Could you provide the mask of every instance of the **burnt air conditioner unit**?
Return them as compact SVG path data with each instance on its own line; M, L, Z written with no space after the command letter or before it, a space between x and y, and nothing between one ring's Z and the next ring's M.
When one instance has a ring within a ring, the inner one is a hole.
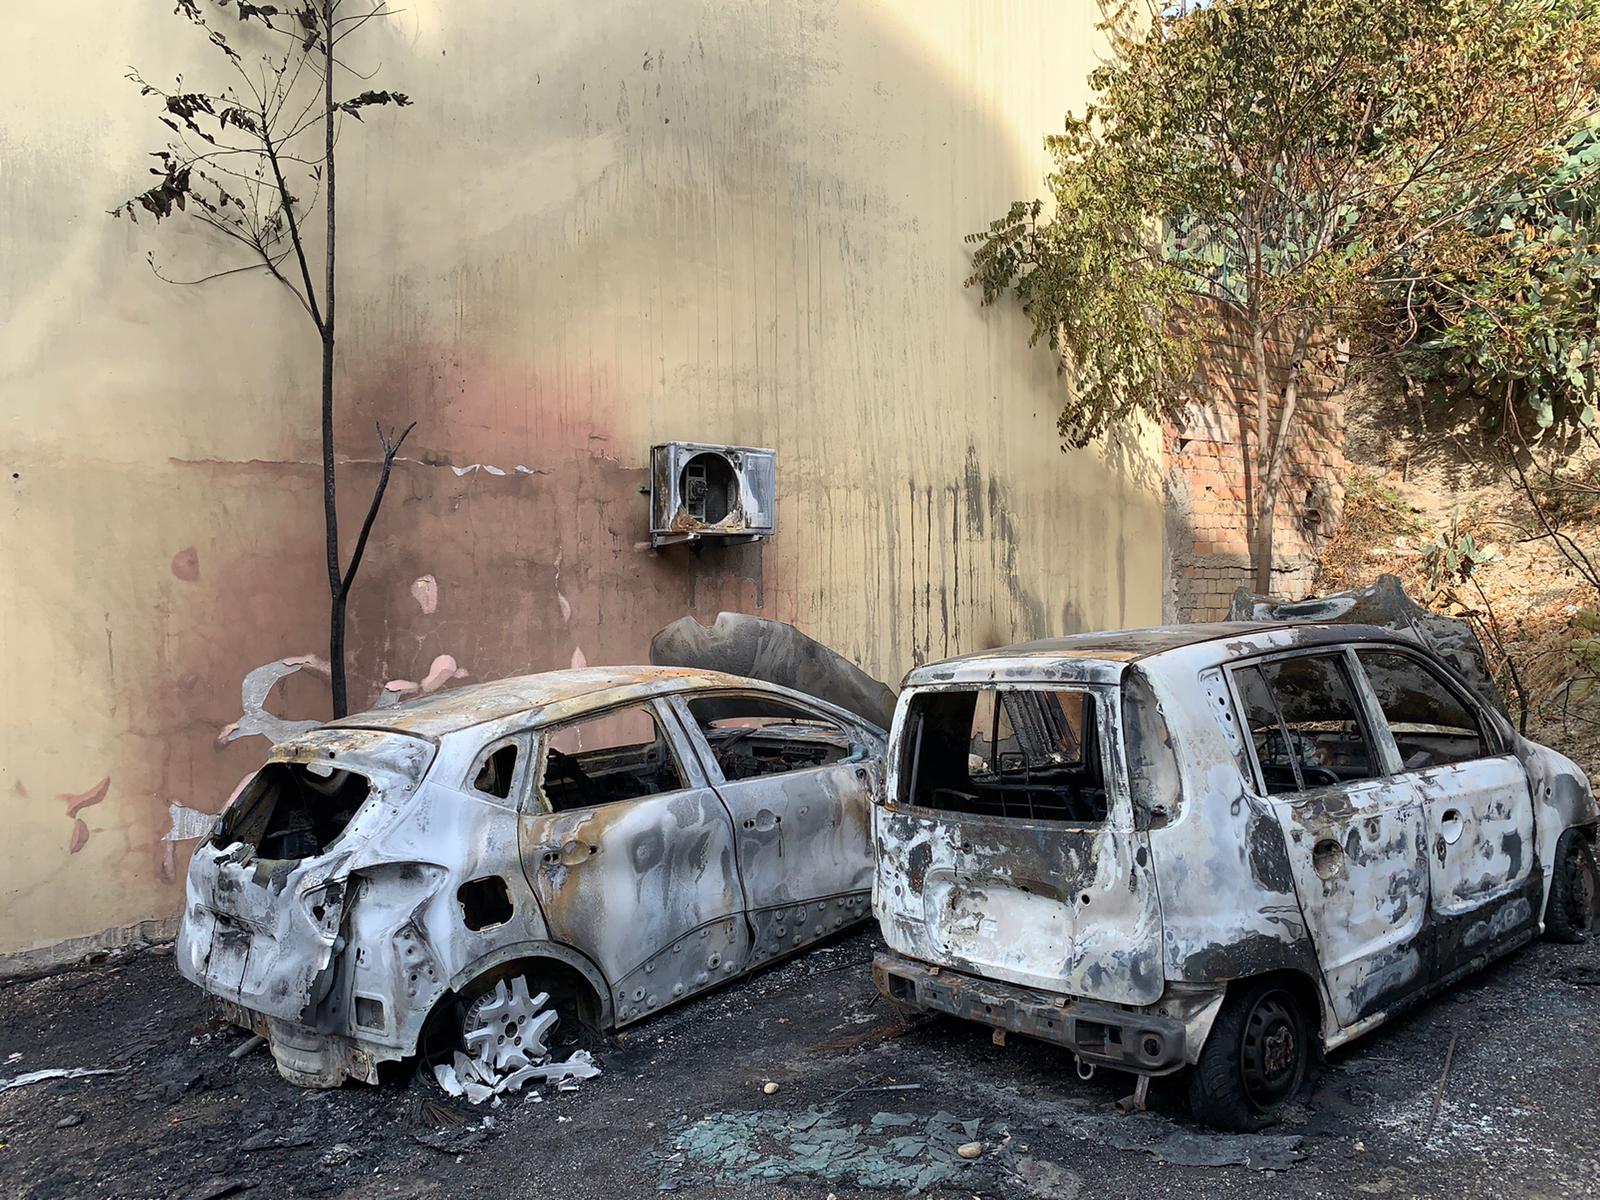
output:
M759 541L775 531L775 452L770 449L678 442L652 445L650 488L651 545L658 547L677 543L715 540L724 543Z

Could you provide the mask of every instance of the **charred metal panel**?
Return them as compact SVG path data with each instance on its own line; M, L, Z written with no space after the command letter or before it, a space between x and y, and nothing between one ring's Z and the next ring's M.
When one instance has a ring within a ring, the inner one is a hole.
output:
M1429 872L1426 821L1420 798L1408 782L1379 779L1312 791L1293 797L1275 797L1269 802L1287 839L1288 858L1317 955L1340 1023L1349 1024L1427 982L1430 970L1423 933L1428 922Z
M608 980L622 982L666 953L688 962L667 987L653 991L633 982L631 990L645 993L634 1003L614 984L618 1023L647 1013L650 994L661 1004L742 970L749 954L732 821L716 793L706 786L573 812L525 814L521 819L522 856L526 874L554 939L583 948ZM703 955L694 935L715 924L719 931L714 939L708 934ZM687 991L672 992L681 983Z
M687 616L661 629L651 641L650 658L654 664L700 669L753 678L827 701L871 722L880 733L886 733L894 711L895 692L834 651L783 622L742 614L721 612L710 627Z
M1415 784L1427 812L1432 908L1442 916L1453 917L1500 900L1520 888L1534 868L1533 817L1526 773L1511 754L1422 769L1406 774Z
M1113 693L1096 693L1095 703L1104 738L1110 810L1104 823L1086 826L923 809L904 802L904 712L916 693L955 685L904 691L889 751L888 802L875 813L877 864L873 904L889 947L913 958L1052 992L1130 1004L1148 1004L1162 994L1160 905L1145 834L1135 829L1123 763L1109 748L1121 745L1120 718Z
M1319 977L1296 890L1287 842L1270 804L1252 791L1248 753L1225 678L1215 661L1226 657L1222 642L1211 642L1140 663L1153 696L1161 706L1175 745L1184 801L1179 817L1149 835L1162 902L1165 972L1169 983L1212 984L1288 968L1315 980Z

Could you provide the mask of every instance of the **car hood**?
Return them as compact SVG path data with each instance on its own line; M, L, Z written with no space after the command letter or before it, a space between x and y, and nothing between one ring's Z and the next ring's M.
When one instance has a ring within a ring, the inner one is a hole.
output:
M756 679L817 697L859 716L885 731L891 724L896 698L894 691L836 652L784 622L723 611L709 627L687 616L661 629L651 642L650 659L653 664L713 670Z

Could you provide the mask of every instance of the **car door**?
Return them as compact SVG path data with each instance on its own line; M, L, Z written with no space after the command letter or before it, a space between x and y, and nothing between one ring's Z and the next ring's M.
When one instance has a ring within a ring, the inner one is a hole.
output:
M519 825L520 857L553 939L575 948L598 966L611 988L617 1024L625 1024L744 970L749 953L732 820L678 731L653 701L612 708L541 732L536 777L525 795Z
M1478 956L1525 934L1537 924L1542 881L1534 872L1534 834L1532 800L1525 771L1476 702L1422 654L1388 646L1358 648L1355 655L1376 708L1382 713L1394 750L1397 775L1418 791L1426 823L1436 976L1444 976Z
M1423 808L1413 784L1388 776L1370 716L1360 702L1347 653L1336 649L1256 660L1229 668L1233 685L1250 733L1259 789L1272 807L1283 830L1302 911L1338 1021L1345 1026L1386 1007L1393 1000L1426 983L1431 973L1425 933L1430 879Z
M881 782L883 742L877 734L815 706L754 689L675 696L672 705L702 753L709 779L726 804L734 824L738 862L752 934L752 964L794 950L868 916L872 866L869 829L872 798Z

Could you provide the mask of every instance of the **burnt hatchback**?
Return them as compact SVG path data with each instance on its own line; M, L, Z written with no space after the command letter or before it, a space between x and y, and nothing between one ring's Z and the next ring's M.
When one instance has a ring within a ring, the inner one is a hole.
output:
M219 1000L235 1022L268 1037L281 1074L302 1086L331 1086L350 1078L376 1082L379 1064L409 1056L436 1034L498 1072L526 1063L557 1017L597 1030L621 1027L867 917L871 864L868 835L870 797L881 785L884 730L868 718L811 695L758 680L682 667L652 666L558 671L466 687L393 708L353 715L280 744L193 856L177 953L178 970Z
M1311 1058L1371 1030L1398 1010L1541 934L1578 940L1596 923L1596 802L1584 774L1568 758L1527 740L1431 651L1376 626L1236 623L1092 634L1020 645L922 667L908 675L892 725L886 797L875 813L874 909L889 949L874 960L876 986L901 1009L947 1013L1067 1047L1085 1074L1099 1065L1135 1073L1140 1104L1151 1076L1187 1071L1195 1116L1228 1130L1257 1128L1296 1093Z

